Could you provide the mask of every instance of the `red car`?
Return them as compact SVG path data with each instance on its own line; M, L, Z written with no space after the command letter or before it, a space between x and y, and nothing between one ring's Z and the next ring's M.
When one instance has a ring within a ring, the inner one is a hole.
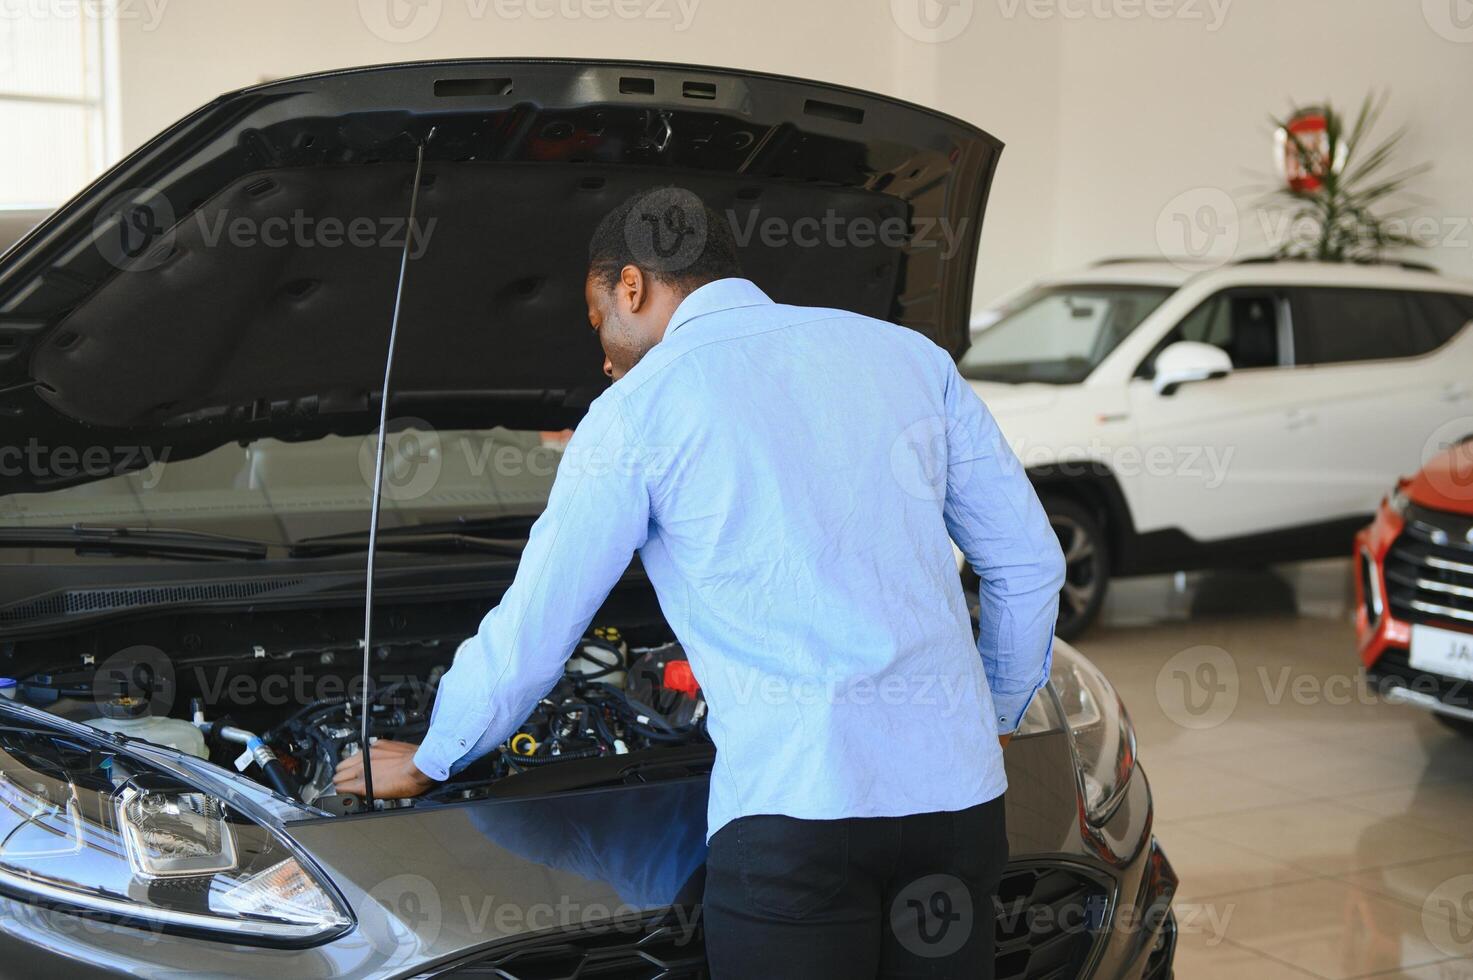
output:
M1473 436L1433 458L1417 475L1402 479L1382 503L1372 523L1356 535L1356 621L1360 655L1372 687L1388 699L1430 708L1442 722L1466 735L1473 736Z

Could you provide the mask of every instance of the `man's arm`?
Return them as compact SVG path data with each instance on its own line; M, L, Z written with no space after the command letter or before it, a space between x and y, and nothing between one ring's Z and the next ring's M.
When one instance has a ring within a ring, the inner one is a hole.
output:
M537 703L560 679L566 660L649 532L649 496L646 482L649 460L630 436L618 402L607 395L596 401L568 444L545 511L531 530L512 585L461 649L440 682L430 730L416 752L385 750L386 768L381 791L378 749L374 752L376 796L413 795L448 777L504 742L525 721ZM361 762L350 758L339 769L335 781L341 791L361 793Z
M1048 680L1053 636L1066 566L1059 543L1030 481L984 404L950 363L946 385L947 435L947 481L944 517L950 535L980 579L980 631L978 643L993 698L999 735L1014 733L1035 693Z

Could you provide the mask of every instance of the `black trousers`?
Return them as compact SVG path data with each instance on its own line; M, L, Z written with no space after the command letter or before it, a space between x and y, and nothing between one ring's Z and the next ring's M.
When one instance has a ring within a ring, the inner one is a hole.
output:
M703 914L709 963L714 980L786 980L790 978L958 978L989 980L994 976L994 896L1008 857L1002 798L969 809L898 817L812 821L772 815L741 817L720 829L710 842Z

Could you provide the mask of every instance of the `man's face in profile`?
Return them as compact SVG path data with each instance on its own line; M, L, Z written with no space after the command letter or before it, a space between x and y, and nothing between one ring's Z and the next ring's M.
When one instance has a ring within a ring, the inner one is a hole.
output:
M669 289L646 276L636 266L625 266L613 287L608 287L600 276L591 271L585 279L585 298L590 324L598 336L605 353L604 374L616 382L631 370L661 339L673 308L667 297L651 295Z

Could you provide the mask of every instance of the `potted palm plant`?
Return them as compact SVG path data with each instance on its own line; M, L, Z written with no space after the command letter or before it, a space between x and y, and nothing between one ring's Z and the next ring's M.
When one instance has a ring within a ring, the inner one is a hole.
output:
M1292 235L1277 249L1280 257L1335 262L1379 262L1389 248L1423 247L1426 243L1410 233L1398 212L1384 213L1379 210L1431 167L1426 163L1400 170L1388 169L1407 129L1403 126L1374 143L1371 135L1383 113L1388 96L1372 94L1366 96L1353 124L1347 129L1345 119L1328 101L1318 106L1295 107L1287 118L1271 120L1276 124L1284 182L1271 196L1271 202L1290 209L1288 228L1306 230Z

